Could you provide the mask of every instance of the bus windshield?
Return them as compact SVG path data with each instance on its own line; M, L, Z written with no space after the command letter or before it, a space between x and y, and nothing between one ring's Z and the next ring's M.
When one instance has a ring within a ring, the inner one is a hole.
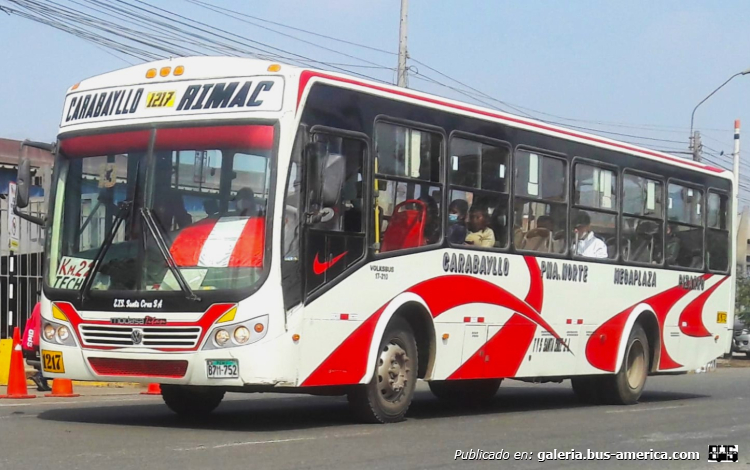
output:
M87 276L93 273L90 291L181 290L180 282L186 283L192 291L248 288L259 282L270 261L266 254L266 213L270 203L270 180L274 127L267 125L225 126L166 128L71 137L60 140L59 172L50 235L48 282L52 288L82 290ZM102 258L97 267L93 265L98 253Z

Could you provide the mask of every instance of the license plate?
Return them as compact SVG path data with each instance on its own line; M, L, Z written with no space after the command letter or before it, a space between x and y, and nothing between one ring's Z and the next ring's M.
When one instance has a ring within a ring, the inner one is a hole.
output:
M61 373L65 372L63 359L62 352L56 351L50 351L42 350L41 355L42 356L43 370L46 372Z
M207 360L207 378L239 378L238 361L233 359L231 360Z

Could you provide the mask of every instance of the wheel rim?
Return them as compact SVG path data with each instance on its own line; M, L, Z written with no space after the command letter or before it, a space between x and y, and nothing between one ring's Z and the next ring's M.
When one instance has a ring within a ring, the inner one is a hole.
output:
M645 352L642 342L636 339L631 346L628 354L627 367L627 376L628 384L631 389L637 389L642 385L646 371L646 365Z
M404 348L394 342L389 342L382 350L379 358L377 371L378 387L381 397L390 402L397 401L404 392L408 384L408 378L410 370L410 360Z

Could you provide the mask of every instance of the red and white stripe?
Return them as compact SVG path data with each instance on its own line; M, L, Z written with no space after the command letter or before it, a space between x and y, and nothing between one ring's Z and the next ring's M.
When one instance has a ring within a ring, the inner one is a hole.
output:
M216 219L205 219L184 229L179 233L171 247L170 251L179 267L263 267L263 259L265 228L264 218L255 218L233 216Z
M485 319L484 317L464 317L464 322L467 323L484 323Z

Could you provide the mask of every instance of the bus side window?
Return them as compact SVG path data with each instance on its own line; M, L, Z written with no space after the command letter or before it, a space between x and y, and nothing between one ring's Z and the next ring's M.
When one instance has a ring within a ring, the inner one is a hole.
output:
M506 248L508 244L508 169L510 149L506 144L499 143L495 145L466 138L453 137L450 142L449 152L450 186L450 203L448 209L448 228L446 236L451 244L490 248Z
M442 136L436 133L378 121L375 126L375 147L376 153L374 194L375 198L374 231L375 247L381 252L387 252L434 244L440 241L442 222L441 213L442 189L441 172Z
M564 159L549 156L526 150L516 150L514 158L515 167L514 180L513 244L517 250L562 254L567 253L567 163Z
M635 174L626 169L622 177L623 184L622 217L620 235L620 252L624 262L660 265L664 262L663 203L663 185L660 181ZM676 258L678 247L676 238L671 238L667 245L667 258L671 264Z
M703 217L703 190L678 184L670 183L668 187L667 202L667 214L668 218L666 235L667 255L669 265L695 269L704 269L704 253L703 244L704 240ZM676 246L670 256L669 245Z
M576 163L574 169L574 187L573 204L576 209L572 223L575 251L575 255L591 258L601 258L616 259L618 255L617 250L617 211L618 207L617 194L617 173L615 169L590 165L583 163ZM599 245L600 249L595 248Z
M730 237L729 233L730 225L728 215L728 196L710 190L708 194L707 205L706 262L709 270L714 271L726 272L729 267L730 251Z

